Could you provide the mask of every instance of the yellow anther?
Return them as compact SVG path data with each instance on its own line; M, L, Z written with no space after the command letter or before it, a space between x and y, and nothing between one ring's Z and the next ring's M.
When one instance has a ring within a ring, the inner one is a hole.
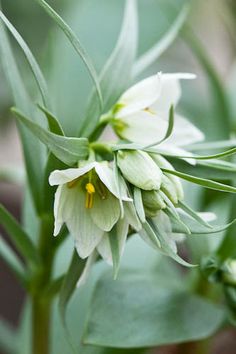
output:
M93 206L93 199L94 201L93 195L95 192L95 188L93 184L89 182L85 186L86 192L87 190L86 197L85 206L87 209L91 209Z
M87 183L85 187L87 192L90 194L96 193L95 192L95 188L93 184L89 182L90 183Z
M148 107L147 107L143 110L146 112L151 114L152 115L156 115L156 113Z

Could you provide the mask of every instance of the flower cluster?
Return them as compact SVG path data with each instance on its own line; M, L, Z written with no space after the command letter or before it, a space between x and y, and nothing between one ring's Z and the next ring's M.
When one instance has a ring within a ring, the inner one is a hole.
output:
M75 240L75 245L80 257L85 258L89 256L96 250L110 265L121 258L127 236L134 229L151 246L179 261L185 263L177 255L175 234L191 232L189 228L181 219L181 213L178 209L184 198L183 188L179 177L173 174L174 168L164 155L191 156L183 149L186 145L200 141L204 139L203 133L186 119L175 112L181 94L180 79L191 79L195 76L191 74L157 74L141 81L127 90L109 112L101 117L101 122L105 120L111 125L118 138L117 144L111 146L112 156L111 161L103 161L94 151L87 161L79 162L78 167L52 172L49 181L51 185L58 185L55 197L54 211L55 219L55 228L54 235L58 234L64 222L67 226L68 230ZM174 122L171 132L167 134L170 129L170 110L174 111ZM201 219L196 213L196 218Z

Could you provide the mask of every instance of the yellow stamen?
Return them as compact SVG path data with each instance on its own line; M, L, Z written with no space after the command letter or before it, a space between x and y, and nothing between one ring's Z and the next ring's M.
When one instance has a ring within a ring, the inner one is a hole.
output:
M93 195L95 192L95 188L93 184L89 182L85 186L86 192L87 190L86 196L86 200L85 205L87 209L91 209L93 205L93 199L94 201Z

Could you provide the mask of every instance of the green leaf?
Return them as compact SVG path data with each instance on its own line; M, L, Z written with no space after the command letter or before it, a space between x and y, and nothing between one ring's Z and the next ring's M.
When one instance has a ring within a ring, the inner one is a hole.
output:
M99 103L101 109L103 106L103 101L99 82L98 80L96 71L92 63L90 58L78 39L76 35L68 25L56 12L56 11L43 0L36 0L39 4L55 22L61 29L64 33L71 43L75 50L79 55L87 68L96 89L96 93Z
M85 159L88 155L88 140L85 138L70 138L55 134L48 131L44 129L40 126L24 116L20 111L13 107L12 111L16 114L18 119L36 136L37 136L39 140L43 142L54 155L60 160L66 164L73 165L77 163L81 159Z
M42 189L41 191L43 176L43 169L38 167L43 165L43 155L41 146L36 140L32 138L25 128L20 123L18 127L20 134L23 147L24 156L30 189L37 212L40 213L41 205ZM23 111L30 115L32 114L32 109L31 102L27 94L11 49L8 38L3 25L0 20L0 44L1 58L3 65L3 67L13 95L14 101Z
M118 100L121 95L130 84L131 80L131 72L136 53L137 41L138 37L137 18L136 0L127 0L122 28L120 34L117 44L106 63L102 71L99 79L101 87L104 103L103 112L108 111L111 107ZM94 126L98 121L99 113L95 104L94 93L92 93L89 103L87 115L82 130L83 136L88 136L92 133Z
M188 150L195 151L216 149L227 148L234 148L236 145L236 139L233 139L229 140L222 140L210 142L200 143L188 145Z
M117 231L117 229L116 224L108 234L110 246L112 254L113 269L113 273L114 279L116 279L118 274L120 263L121 256L120 251L118 239L119 235Z
M30 238L15 219L13 217L4 207L1 203L0 205L0 223L4 228L8 234L15 246L26 262L30 262L32 265L36 264L40 261L38 253L34 245L30 239Z
M0 349L5 351L3 352L7 354L15 354L17 349L17 343L16 334L15 330L5 321L6 320L0 319Z
M236 188L232 186L226 185L221 183L206 179L197 177L180 172L179 172L175 170L162 169L163 172L169 173L179 177L185 180L202 186L206 188L207 188L224 192L227 192L236 193Z
M14 37L23 51L26 58L29 64L41 94L42 98L43 101L46 106L49 106L49 102L47 85L43 75L39 66L37 62L31 52L28 46L24 40L14 27L5 16L2 12L1 10L0 13L0 17Z
M138 278L136 274L132 273L114 282L102 276L97 284L93 295L91 307L88 316L88 322L84 337L84 343L99 346L126 348L151 347L168 344L179 343L203 339L213 335L219 328L222 324L225 318L225 313L219 306L208 301L198 296L185 292L181 288L177 290L161 286L155 276Z
M16 254L13 250L7 243L1 235L0 236L0 256L5 262L8 266L13 272L20 281L20 282L24 283L25 279L25 269L22 263Z
M189 215L194 219L200 224L205 227L209 228L213 228L211 227L213 226L208 223L202 218L191 208L183 202L182 201L178 201L178 206Z
M135 64L133 69L133 73L134 77L138 76L139 75L146 69L154 63L168 48L173 42L176 38L178 34L186 19L189 10L189 6L185 5L180 12L178 16L171 26L170 28L158 42L138 59Z
M167 158L171 163L175 169L181 172L198 177L203 177L208 176L209 179L220 180L235 180L236 170L234 165L228 162L222 161L204 161L198 160L195 165L191 165L184 160L172 158Z
M55 134L64 136L65 135L61 126L57 118L46 108L39 104L38 103L38 108L44 113L47 119L49 128L52 133L56 133Z
M148 152L153 153L162 154L162 155L171 157L172 156L176 158L182 159L186 159L186 158L190 159L201 160L211 160L228 156L234 155L236 152L236 148L233 148L229 150L215 154L211 155L178 155L171 153L168 152L163 149L154 148L144 147L143 150ZM236 169L236 164L235 167Z

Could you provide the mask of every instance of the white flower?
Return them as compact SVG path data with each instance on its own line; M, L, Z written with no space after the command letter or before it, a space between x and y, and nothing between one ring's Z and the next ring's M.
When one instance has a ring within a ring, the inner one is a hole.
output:
M57 170L51 173L49 180L50 185L59 185L55 195L54 210L55 224L54 235L58 234L63 224L66 223L69 231L73 236L75 240L75 246L81 258L86 258L93 252L96 247L105 258L108 251L104 250L104 243L108 234L117 222L120 228L122 221L124 225L120 234L118 242L122 252L128 230L128 225L130 224L137 229L141 228L132 211L132 200L128 197L125 184L122 184L121 199L124 201L125 217L119 222L121 214L120 208L119 195L112 170L109 166L107 162L92 162L80 168L72 168L65 170Z
M118 135L122 138L133 142L147 144L154 144L163 139L168 127L169 110L172 104L175 109L181 96L180 79L192 79L196 77L192 74L186 74L182 73L176 74L160 74L149 77L143 80L130 88L122 95L114 109L114 115L113 126ZM170 151L174 154L183 155L187 154L180 147L203 140L204 136L202 132L186 119L175 112L175 122L172 134L166 141L157 147Z

